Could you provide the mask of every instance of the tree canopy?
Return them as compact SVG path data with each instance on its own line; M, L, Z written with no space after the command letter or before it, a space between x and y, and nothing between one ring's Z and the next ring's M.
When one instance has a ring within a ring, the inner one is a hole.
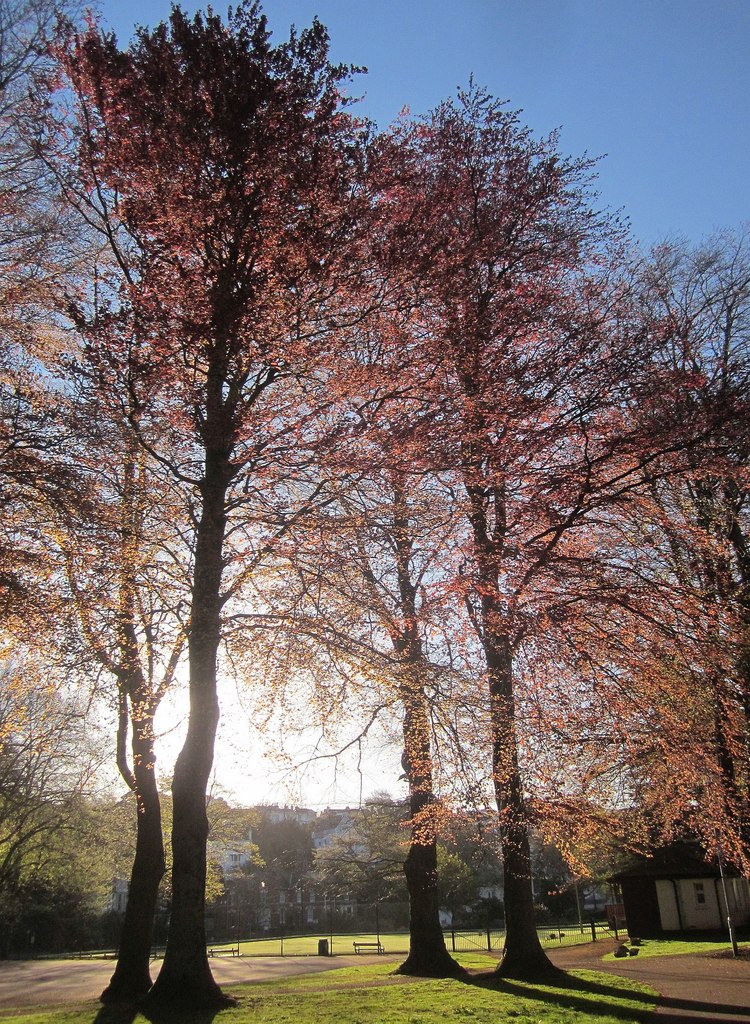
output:
M107 998L145 997L153 1005L222 1003L206 954L207 804L223 681L233 674L254 688L266 712L287 693L324 734L346 719L362 737L381 718L398 738L409 796L403 860L411 907L411 952L404 971L451 974L438 917L439 895L459 903L471 880L444 843L460 809L492 810L503 863L507 936L500 974L532 978L550 971L534 926L530 833L538 829L576 858L606 820L634 847L688 830L738 864L750 863L747 328L749 284L746 234L723 234L695 249L673 242L639 255L618 220L597 209L591 160L564 156L555 135L539 139L513 112L473 82L425 116L405 116L384 132L356 117L341 92L357 69L330 64L326 29L318 23L275 44L259 3L242 2L225 17L173 8L169 20L122 47L96 23L62 19L50 39L45 6L1 3L0 34L8 11L33 30L6 60L0 156L8 170L0 197L0 442L0 626L9 650L39 650L117 712L113 754L137 805L137 840L126 932ZM148 966L154 911L164 863L153 716L166 689L180 677L188 683L189 727L172 776L170 927L164 963L153 987ZM290 876L311 869L261 831L260 854ZM10 764L24 731L7 726L2 758ZM55 725L68 744L77 734L68 719Z

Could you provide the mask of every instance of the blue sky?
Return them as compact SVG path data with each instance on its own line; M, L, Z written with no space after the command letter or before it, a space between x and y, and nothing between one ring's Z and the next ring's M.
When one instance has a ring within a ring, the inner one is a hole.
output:
M750 219L750 0L268 0L263 6L277 40L285 36L291 23L304 28L316 13L330 31L332 60L368 66L369 74L358 79L353 92L364 94L361 110L384 128L405 105L420 114L450 96L474 74L476 81L523 113L521 119L539 134L561 129L560 149L567 154L601 156L598 186L602 205L628 214L634 234L645 246L675 233L695 242L715 228L732 227ZM169 15L169 0L100 0L104 20L125 44L135 23L152 25ZM183 8L192 12L206 4L185 0ZM213 9L224 13L227 3L217 0Z

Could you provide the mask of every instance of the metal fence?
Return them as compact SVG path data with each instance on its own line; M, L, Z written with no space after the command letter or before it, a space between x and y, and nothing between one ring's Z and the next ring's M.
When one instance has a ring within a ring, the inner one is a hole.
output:
M217 949L217 955L240 955L244 957L302 956L323 954L329 956L350 955L356 953L384 953L405 954L409 952L409 934L407 930L361 930L355 931L332 930L270 936L262 938L239 939L236 944ZM605 921L569 924L547 924L537 929L543 948L578 945L615 936ZM480 928L449 928L444 929L445 944L449 952L488 952L499 955L504 947L505 933L503 928L492 927Z
M220 942L209 944L209 955L217 957L227 956L258 957L298 957L318 955L335 956L369 953L406 954L410 951L408 930L388 931L374 929L373 931L311 931L303 933L280 934L275 936L234 938L225 943ZM617 937L606 921L585 923L546 924L536 928L543 948L577 945ZM485 952L499 955L504 947L505 933L504 928L444 928L445 947L452 953ZM115 949L93 949L53 955L81 959L113 959L118 955ZM165 952L163 947L154 947L152 954L153 958L161 958Z
M573 946L614 936L606 922L592 922L585 924L547 924L536 929L543 947ZM486 928L477 930L457 929L445 929L444 934L447 948L452 952L466 952L475 951L502 952L505 940L505 929Z

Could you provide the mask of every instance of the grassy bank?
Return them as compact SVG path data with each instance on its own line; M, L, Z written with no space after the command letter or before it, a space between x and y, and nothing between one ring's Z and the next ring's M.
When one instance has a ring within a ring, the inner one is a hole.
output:
M232 987L227 990L239 1000L238 1006L215 1015L181 1013L167 1022L160 1017L156 1024L258 1024L443 1024L447 1021L470 1021L474 1024L495 1024L503 1019L516 1024L627 1024L647 1018L657 998L651 990L625 979L589 972L573 972L563 983L550 986L515 982L496 982L486 977L475 977L470 981L406 979L393 974L393 965L384 963L333 971L329 973ZM3 1017L3 1024L147 1024L146 1017L104 1009L92 1002L85 1006ZM460 957L466 967L491 971L497 962L489 957L470 955Z
M721 938L715 938L649 939L640 940L638 957L643 958L688 954L719 953L730 950L731 946L725 935ZM747 937L743 937L740 941L741 948L747 948ZM612 952L603 958L608 961L616 960ZM630 945L626 937L625 944Z

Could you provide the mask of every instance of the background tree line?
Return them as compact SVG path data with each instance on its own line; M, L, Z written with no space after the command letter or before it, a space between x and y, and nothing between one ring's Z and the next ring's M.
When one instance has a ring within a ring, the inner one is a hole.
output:
M362 807L314 812L273 806L235 807L219 795L208 800L209 831L206 900L206 928L209 943L320 931L405 930L409 922L409 896L403 869L409 817L409 803L376 793ZM8 778L14 768L16 786L22 781L19 764L7 765L8 748L4 749L0 847L4 857L2 884L3 957L29 957L118 948L128 895L127 880L137 844L133 793L117 798L91 786L88 778L65 779L64 785L38 758L26 770L23 800ZM442 837L438 850L438 899L444 927L503 927L502 866L497 849L480 834L488 824L461 816L454 819L450 836ZM596 885L595 879L574 879L556 847L544 846L536 835L533 860L536 921L575 922L588 908L577 906L575 886ZM157 950L165 944L171 897L168 870L159 887L152 942ZM165 834L168 839L172 813L171 794L165 790L160 794ZM69 770L75 747L62 752L58 744L54 751L56 770ZM602 848L597 855L610 866L616 861L614 850ZM60 744L65 731L55 721L55 739Z

